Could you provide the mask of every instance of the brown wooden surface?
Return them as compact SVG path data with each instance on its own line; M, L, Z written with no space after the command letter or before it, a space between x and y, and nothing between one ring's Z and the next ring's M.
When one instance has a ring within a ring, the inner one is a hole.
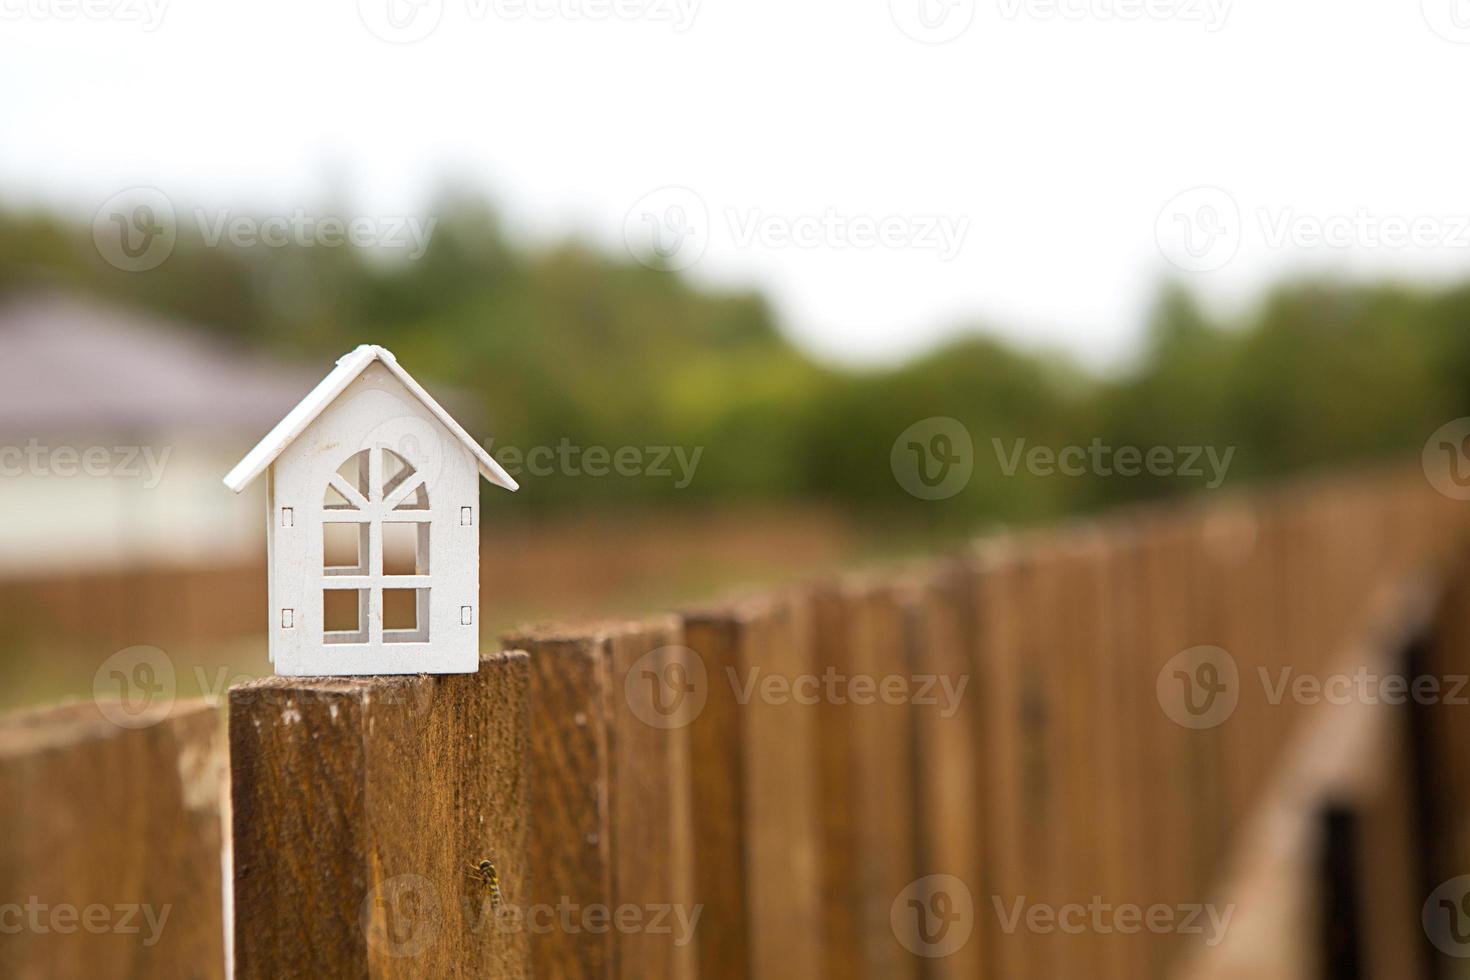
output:
M914 691L926 702L913 705L915 778L917 783L916 872L919 876L943 875L958 879L969 899L970 918L957 926L969 930L970 938L955 951L921 960L922 976L939 980L980 977L984 967L984 941L974 917L991 914L987 904L981 798L982 775L981 730L975 659L977 626L975 603L975 562L955 560L932 563L915 571L908 633L910 667L917 682ZM939 887L953 886L946 880Z
M1037 884L1025 845L1032 830L1027 818L1027 746L1031 738L1022 647L1026 617L1021 605L1027 563L1015 540L987 541L977 552L974 585L976 696L979 702L978 779L982 786L980 820L985 860L984 886L976 897L977 938L986 960L986 976L1030 980L1041 976L1040 965L1024 931L1006 929L1001 909L1008 914L1017 897L1033 894Z
M0 975L9 978L217 978L225 975L221 856L225 758L219 711L200 702L176 703L167 719L145 728L123 729L106 720L91 703L26 711L0 720L0 906L19 905L24 922L0 911ZM140 906L153 910L151 922Z
M902 944L893 924L893 905L918 878L914 771L914 727L909 703L889 704L869 691L859 702L859 689L850 687L845 703L825 704L820 723L824 742L832 730L838 734L834 757L823 761L843 768L844 796L823 796L822 808L845 810L843 834L836 842L841 851L826 855L828 900L854 915L852 927L856 935L856 977L893 979L918 977L920 958ZM838 631L818 653L818 672L830 666L850 685L864 678L881 685L887 677L911 677L907 628L913 596L885 576L848 576L838 586L841 608Z
M821 836L821 943L829 976L836 978L864 977L860 922L862 893L856 881L856 868L864 858L858 836L859 809L855 759L856 717L844 706L823 698L817 708L817 772ZM813 671L820 674L830 667L835 670L847 661L847 604L836 581L815 584L811 593Z
M269 678L230 690L234 844L234 933L238 977L409 977L442 976L529 977L528 926L515 915L526 904L528 801L528 657L522 652L483 654L477 675L337 678ZM495 908L488 886L467 876L466 869L486 858L496 863L503 901Z
M564 636L551 629L523 632L507 639L507 645L529 651L530 692L531 812L535 817L529 830L527 902L539 906L556 906L563 896L582 905L611 905L613 896L609 800L610 760L609 721L613 708L607 659L599 641L587 635ZM533 975L579 978L611 978L614 964L614 940L611 933L586 933L557 929L531 936Z
M690 611L684 616L688 645L707 665L710 696L704 712L694 723L695 820L696 852L711 854L700 862L699 897L725 910L740 905L736 916L746 931L742 940L719 926L722 943L740 942L745 948L734 966L717 962L715 952L703 957L701 976L735 976L734 969L745 967L751 976L823 976L821 828L817 744L819 710L802 678L816 676L812 643L813 613L804 593L783 592ZM723 734L710 718L727 722ZM705 916L716 915L715 907L706 907ZM739 855L739 867L728 856Z
M694 902L688 726L649 724L641 715L641 686L647 672L661 673L683 648L683 633L677 616L660 616L634 621L529 628L508 636L506 644L526 649L531 654L533 791L532 862L539 874L531 889L538 903L606 906L613 914L608 932L556 932L532 937L532 952L538 975L565 977L623 977L632 980L694 977L698 930L704 924Z
M682 665L684 636L678 617L660 616L610 629L606 640L612 693L612 774L610 778L613 890L616 907L637 906L649 927L617 932L617 975L625 980L679 980L695 977L698 933L702 917L694 896L692 798L688 725L655 726L639 716L626 692L639 684L643 670L666 671L675 663Z

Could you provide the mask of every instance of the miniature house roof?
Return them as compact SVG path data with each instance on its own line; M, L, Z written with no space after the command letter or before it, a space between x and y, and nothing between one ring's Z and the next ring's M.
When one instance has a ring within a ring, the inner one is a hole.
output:
M310 426L331 403L365 370L374 362L380 362L430 411L476 460L481 475L490 482L513 491L518 489L518 484L433 398L429 393L398 364L393 354L382 346L363 344L337 361L336 367L298 404L226 475L223 482L235 493L241 492L272 464L287 447Z

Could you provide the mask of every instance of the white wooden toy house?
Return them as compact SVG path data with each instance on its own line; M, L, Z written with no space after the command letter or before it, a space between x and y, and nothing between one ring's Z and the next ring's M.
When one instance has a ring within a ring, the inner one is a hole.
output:
M277 673L288 676L475 672L478 667L479 477L514 491L518 483L380 346L362 345L339 360L335 369L223 479L238 494L263 473L267 474L270 656Z

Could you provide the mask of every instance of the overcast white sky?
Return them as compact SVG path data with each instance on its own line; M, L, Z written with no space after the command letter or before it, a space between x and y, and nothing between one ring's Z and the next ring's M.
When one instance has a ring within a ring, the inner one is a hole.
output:
M981 321L1025 343L1061 344L1098 363L1127 353L1157 282L1172 271L1225 306L1245 301L1271 280L1300 269L1442 277L1470 267L1469 0L779 0L79 0L0 0L0 199L62 204L89 218L114 193L140 184L161 189L187 221L196 206L284 213L346 199L355 214L389 216L418 211L448 177L484 188L519 231L542 241L573 233L612 249L641 248L656 227L674 262L706 281L755 285L769 292L796 338L827 357L876 361L915 352L966 322Z

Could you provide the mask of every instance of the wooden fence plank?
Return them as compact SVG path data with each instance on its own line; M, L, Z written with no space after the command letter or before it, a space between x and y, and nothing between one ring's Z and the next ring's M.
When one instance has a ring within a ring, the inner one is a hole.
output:
M527 924L517 916L526 899L528 795L528 657L522 652L483 654L478 674L310 679L275 677L232 688L230 723L232 766L236 975L241 978L298 976L387 977L455 976L528 977ZM494 861L501 898L466 872L481 860Z
M625 980L682 980L696 976L697 930L701 916L694 896L693 811L688 724L671 724L635 710L642 702L635 691L646 679L645 670L664 676L685 666L683 626L676 616L664 616L608 630L607 640L613 705L611 800L610 805L615 909L638 908L640 927L617 933L617 975ZM650 930L642 925L660 922Z
M825 970L822 945L822 858L817 739L818 707L806 678L814 678L811 610L804 593L782 592L690 611L685 614L686 640L707 671L708 703L691 725L697 864L696 882L707 925L701 929L701 977L821 977Z
M919 971L919 958L901 943L893 925L892 908L917 877L913 727L910 704L886 703L880 692L885 678L911 676L906 628L912 598L883 577L856 574L822 590L815 669L819 674L831 670L845 692L841 699L823 698L819 721L822 745L822 805L827 832L823 841L824 903L830 915L851 918L827 922L826 939L835 964L834 977L915 978Z
M1069 751L1067 701L1071 685L1068 638L1069 620L1073 615L1056 534L1037 534L1027 542L1032 555L1025 567L1022 610L1027 622L1023 665L1026 737L1024 810L1027 829L1027 857L1034 886L1006 899L1012 903L1024 898L1023 912L1039 907L1055 911L1077 898L1071 893L1072 858L1068 772L1076 760ZM1080 959L1078 938L1053 925L1034 927L1024 918L1018 926L1022 941L1031 946L1043 977L1070 976L1089 965Z
M958 880L968 901L965 919L949 927L963 929L968 938L957 935L952 942L935 945L921 965L925 980L969 980L982 975L985 951L975 917L992 913L986 898L981 815L981 729L976 681L975 564L966 560L936 562L915 571L913 585L917 598L911 609L909 662L916 682L914 709L914 769L918 786L916 868L919 876L944 875ZM942 879L919 900L940 901L958 913L966 912L959 895L938 893L955 885Z
M819 734L817 751L822 855L821 940L829 976L843 980L865 976L859 917L864 895L856 881L856 868L864 859L858 833L860 799L858 793L854 760L856 718L845 707L823 700L818 709ZM812 587L813 669L820 672L846 663L847 604L838 583L829 580Z
M582 905L612 904L611 819L609 814L611 766L609 732L613 703L608 664L601 642L586 634L567 636L555 628L519 632L506 638L506 646L527 650L530 657L531 742L531 812L536 816L530 828L528 902L534 906L556 905L564 895ZM569 930L553 930L532 936L531 955L535 977L611 978L615 959L612 933L574 933Z
M89 703L28 711L0 719L0 882L0 976L15 978L88 977L215 978L225 976L222 859L225 754L218 710L201 702L176 703L168 717L146 728L117 727Z
M1116 520L1110 524L1105 597L1110 616L1111 652L1107 667L1110 697L1117 709L1117 795L1122 829L1115 843L1119 865L1118 903L1147 908L1153 890L1155 861L1150 858L1156 845L1150 823L1157 786L1151 775L1149 740L1155 723L1160 721L1162 712L1156 688L1157 667L1145 645L1143 540L1137 522ZM1152 977L1151 943L1146 935L1119 933L1110 940L1121 963L1122 976L1135 980Z
M999 539L982 543L976 552L975 603L977 683L980 725L978 770L982 780L981 821L986 870L976 912L987 977L1035 980L1045 975L1025 932L1006 928L999 911L1023 896L1036 894L1036 866L1032 863L1034 827L1028 820L1028 761L1035 730L1033 712L1027 697L1024 644L1028 620L1022 606L1029 557L1014 539Z
M507 637L506 643L531 653L533 720L532 752L534 820L532 828L533 904L609 908L609 927L533 935L532 956L538 975L562 977L622 977L631 980L678 980L694 976L698 914L693 897L691 798L687 725L668 722L647 707L642 688L646 679L658 680L684 648L682 628L677 616L658 616L640 620L529 628Z

